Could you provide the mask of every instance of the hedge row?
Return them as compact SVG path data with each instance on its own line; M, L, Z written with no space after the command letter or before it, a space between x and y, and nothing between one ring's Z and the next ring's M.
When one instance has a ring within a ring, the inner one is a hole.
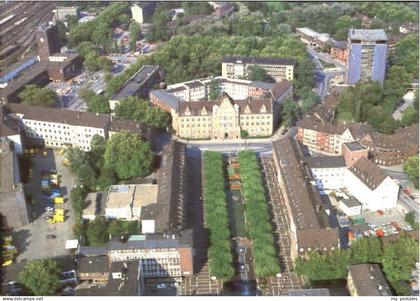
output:
M239 154L239 159L242 184L242 193L245 200L245 213L248 225L249 234L252 241L252 248L255 265L255 270L257 277L265 277L272 276L280 272L280 268L275 249L272 231L272 227L269 221L269 214L266 202L265 191L262 180L261 172L260 172L256 154L251 151L241 151Z
M234 271L232 262L233 260L230 243L230 236L225 188L225 180L223 170L223 159L222 154L213 152L205 151L203 158L204 177L203 190L204 196L205 218L206 224L209 230L209 238L210 244L208 252L210 275L222 279L231 279L234 275Z

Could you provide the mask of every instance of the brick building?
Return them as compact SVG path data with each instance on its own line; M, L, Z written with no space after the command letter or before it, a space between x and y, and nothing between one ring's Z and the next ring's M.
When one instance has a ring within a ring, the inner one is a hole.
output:
M354 142L344 143L342 147L342 152L347 167L349 168L355 163L362 157L368 158L369 154L368 149L356 141L357 142Z
M285 200L290 222L291 242L291 257L304 256L307 251L314 250L327 251L336 249L340 247L338 229L331 226L319 195L315 187L310 183L311 179L309 172L303 165L302 156L295 141L288 136L273 142L273 157L282 196Z
M331 57L339 61L344 64L346 64L347 60L348 53L347 48L347 43L344 41L334 41L330 49L330 53Z

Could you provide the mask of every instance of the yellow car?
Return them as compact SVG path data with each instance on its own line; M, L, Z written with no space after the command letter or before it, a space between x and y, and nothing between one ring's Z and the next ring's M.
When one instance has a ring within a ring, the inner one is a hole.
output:
M63 148L59 150L59 155L63 155L65 153L65 149Z

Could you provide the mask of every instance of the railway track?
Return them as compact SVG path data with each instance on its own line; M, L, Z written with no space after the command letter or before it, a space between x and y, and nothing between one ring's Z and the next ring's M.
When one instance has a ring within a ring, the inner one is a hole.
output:
M54 6L52 3L39 2L37 3L31 3L30 13L22 14L19 20L27 18L17 25L11 26L0 32L0 39L3 42L0 50L3 50L7 48L14 48L13 53L1 60L0 61L0 69L1 69L19 59L30 50L35 43L35 31L37 26L44 23L47 23L53 19L53 14L52 10Z

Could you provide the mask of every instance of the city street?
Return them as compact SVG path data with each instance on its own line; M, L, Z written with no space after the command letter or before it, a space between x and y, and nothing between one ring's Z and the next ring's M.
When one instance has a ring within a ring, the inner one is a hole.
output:
M289 290L301 289L303 286L303 282L302 278L293 272L293 260L290 255L290 223L286 208L285 201L282 199L272 159L270 158L262 158L263 172L263 176L269 195L269 203L272 209L274 215L275 233L277 237L277 241L276 241L279 252L281 265L281 273L276 277L271 277L268 284L268 291L264 292L264 295L277 296L283 295L284 296L288 295Z

